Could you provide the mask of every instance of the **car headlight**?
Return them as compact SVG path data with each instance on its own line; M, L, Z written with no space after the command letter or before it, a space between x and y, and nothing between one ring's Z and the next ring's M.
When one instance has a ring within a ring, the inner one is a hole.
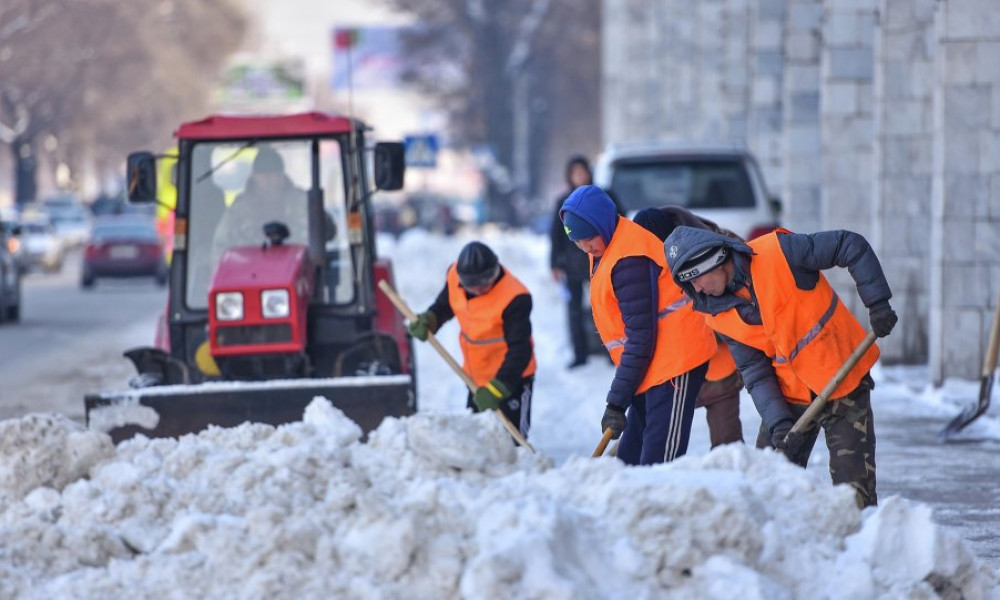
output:
M289 316L290 312L289 293L286 289L275 289L273 290L266 290L261 292L261 298L262 314L264 318L280 318Z
M219 320L228 321L239 320L243 318L244 314L244 301L242 292L224 292L216 294L216 318Z

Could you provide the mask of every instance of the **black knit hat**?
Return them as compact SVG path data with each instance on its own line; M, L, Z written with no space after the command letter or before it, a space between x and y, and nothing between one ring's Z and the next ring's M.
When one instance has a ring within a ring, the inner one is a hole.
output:
M493 282L498 274L499 270L499 265L497 256L489 247L480 242L473 241L467 244L461 251L458 258L456 268L460 283L464 288L478 287Z

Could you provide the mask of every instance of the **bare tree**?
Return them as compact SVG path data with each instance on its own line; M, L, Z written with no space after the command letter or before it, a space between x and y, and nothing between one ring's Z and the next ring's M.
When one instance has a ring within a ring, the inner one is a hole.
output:
M572 148L577 151L592 151L599 142L599 43L600 9L598 0L382 0L390 6L414 14L419 24L404 37L408 60L407 79L440 102L449 115L454 134L464 144L489 146L496 159L496 167L489 171L493 209L508 210L506 215L492 215L500 220L517 220L508 212L518 195L536 197L543 171L550 170L546 163L554 148L578 144L580 128L588 130L594 141L589 148Z
M206 3L195 0L164 0L154 4L113 0L1 0L0 5L0 141L10 146L15 167L15 199L19 204L36 197L37 143L46 134L58 140L59 161L78 167L84 154L91 154L98 164L117 165L125 152L138 146L165 145L164 132L170 132L180 118L199 113L207 102L220 65L237 48L246 26L244 16L231 0Z

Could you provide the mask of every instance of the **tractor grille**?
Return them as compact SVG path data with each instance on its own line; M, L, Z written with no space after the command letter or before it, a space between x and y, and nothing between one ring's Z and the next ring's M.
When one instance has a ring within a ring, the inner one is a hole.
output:
M217 331L217 342L219 346L230 346L281 343L292 341L292 328L290 324L275 324L273 325L241 326L220 327Z

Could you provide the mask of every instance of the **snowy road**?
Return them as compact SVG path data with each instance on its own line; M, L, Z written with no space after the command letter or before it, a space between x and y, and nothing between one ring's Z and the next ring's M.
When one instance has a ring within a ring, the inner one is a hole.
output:
M60 276L30 275L25 281L23 323L0 327L0 418L18 417L31 412L55 411L81 421L83 393L122 387L132 374L132 367L120 356L123 349L152 341L154 319L165 301L165 292L148 281L102 282L91 293L79 291L77 265L70 262ZM878 443L879 499L897 495L931 505L935 520L958 532L989 565L1000 569L1000 434L998 397L989 413L968 430L966 443L940 445L936 434L958 410L957 405L975 398L977 382L953 382L940 390L929 388L922 369L890 368L876 373L879 384L873 395ZM564 316L559 293L548 278L545 241L531 237L485 238L534 293L535 343L539 362L532 442L544 454L563 464L570 456L589 455L597 441L603 394L612 374L605 361L596 361L571 373L560 368L569 358L562 325ZM420 311L437 294L445 268L465 240L443 240L419 237L400 244L384 243L382 251L395 255L399 291ZM461 383L426 344L417 346L421 410L448 412L462 411L465 393ZM696 412L690 454L705 454L708 444L703 412ZM742 409L745 433L749 440L759 421L746 397ZM826 471L827 454L821 442L812 455L810 469ZM454 325L442 332L442 342L457 353Z
M79 255L69 255L62 271L56 275L30 274L23 279L22 322L0 327L0 419L21 416L29 412L54 411L83 422L83 394L112 387L123 388L134 370L121 354L127 347L152 344L155 318L165 304L165 291L150 280L99 281L94 289L85 292L79 288Z

